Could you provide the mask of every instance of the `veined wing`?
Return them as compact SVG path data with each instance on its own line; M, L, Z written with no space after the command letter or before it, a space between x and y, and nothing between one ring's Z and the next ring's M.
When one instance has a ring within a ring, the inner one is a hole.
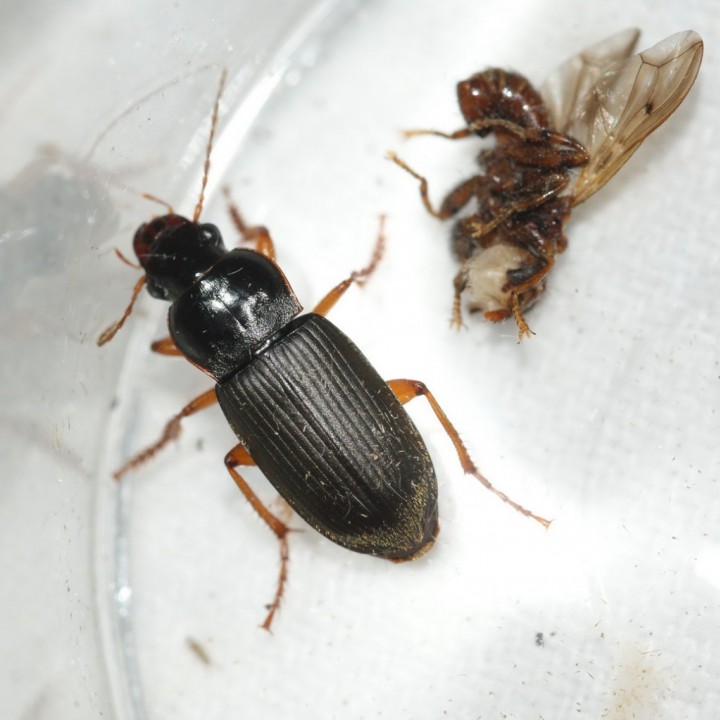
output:
M582 98L586 97L599 78L603 71L613 64L629 58L634 50L641 31L635 28L630 28L613 35L593 45L565 62L550 75L542 86L540 92L550 117L553 128L564 133L571 122Z
M601 72L597 81L580 100L572 117L562 131L578 140L588 150L591 159L577 177L573 190L574 204L580 204L603 186L622 166L636 150L644 139L670 116L684 99L695 81L703 55L703 42L696 32L689 30L672 35L648 50L611 65Z

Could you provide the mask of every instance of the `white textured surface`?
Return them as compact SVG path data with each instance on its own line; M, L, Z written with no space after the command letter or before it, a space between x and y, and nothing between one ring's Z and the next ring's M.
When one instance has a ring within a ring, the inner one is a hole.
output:
M226 476L221 459L234 441L218 412L192 420L180 443L131 479L130 566L135 640L149 718L492 718L715 718L719 701L720 572L718 278L720 267L718 231L718 19L709 2L475 3L471 1L368 2L325 43L301 49L304 70L290 72L242 145L226 133L217 160L249 220L271 227L285 271L306 307L369 256L379 211L388 212L388 255L364 291L351 291L332 315L386 376L421 378L435 392L489 478L523 504L556 520L547 532L507 508L462 473L448 441L421 400L411 412L428 442L440 480L442 533L434 550L418 563L399 566L349 554L308 531L292 536L290 582L272 637L257 628L274 587L278 548ZM110 587L93 588L92 562L97 562L100 584L111 575L108 539L90 532L97 513L113 500L108 473L119 461L118 432L129 451L153 438L166 418L208 384L192 367L145 354L146 341L160 333L160 304L146 301L125 336L100 352L91 341L125 301L135 275L110 257L114 245L128 252L131 233L153 208L111 184L104 200L93 200L95 227L79 233L63 212L26 199L19 229L3 236L5 266L16 270L2 313L8 355L3 361L4 420L11 438L0 519L17 543L0 551L9 584L4 599L3 646L17 648L0 677L0 692L17 718L112 716L101 652L116 679L114 650L100 647L94 604L107 619ZM643 48L680 29L697 29L707 45L698 83L678 113L653 135L610 185L575 213L568 227L570 245L549 280L549 290L528 317L536 336L518 347L513 325L489 326L473 318L461 335L448 328L453 267L444 226L423 212L414 181L382 158L389 147L428 175L434 199L473 170L478 143L425 138L402 143L398 130L411 127L459 128L453 83L488 64L514 68L538 82L567 56L623 27L641 26ZM153 90L185 71L216 62L236 77L248 53L240 10L212 9L191 27L186 8L144 2L145 22L131 8L83 16L85 25L36 21L38 39L53 32L92 68L86 87L74 53L52 66L21 57L14 79L4 63L0 92L13 100L2 123L8 180L29 163L38 144L53 141L78 159L110 123L94 154L92 172L167 198L181 211L190 212L198 163L190 151L176 160L209 108L217 72L209 70L153 96ZM25 284L16 278L36 268L20 226L41 231L49 256L47 274ZM101 458L109 398L119 397L107 458ZM232 233L220 197L208 204L204 217ZM188 637L202 644L212 661L206 666L187 648ZM42 92L54 94L45 121L38 117ZM260 476L247 474L264 498L273 498ZM113 120L147 92L139 110ZM130 360L114 388L125 349ZM154 72L135 75L141 60Z

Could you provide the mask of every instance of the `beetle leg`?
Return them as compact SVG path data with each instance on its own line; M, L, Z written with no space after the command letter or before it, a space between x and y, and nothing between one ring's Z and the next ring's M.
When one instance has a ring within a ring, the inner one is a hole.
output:
M320 315L325 316L345 293L350 286L354 283L361 285L365 283L376 268L383 254L385 246L384 223L385 217L381 214L379 229L372 257L368 265L360 270L352 272L349 277L342 281L323 297L315 307L313 312Z
M267 509L255 494L244 479L236 470L236 466L251 466L256 464L244 446L238 443L226 456L224 462L229 472L240 490L256 512L275 534L280 544L280 569L277 586L274 598L269 607L269 611L261 627L269 632L275 612L279 609L287 577L287 566L289 555L287 535L290 530L287 526Z
M437 418L454 445L463 469L466 474L471 474L487 488L505 502L522 514L535 520L547 528L551 522L533 513L512 500L504 493L493 486L480 472L473 462L457 431L432 394L423 382L407 379L397 379L386 382L402 404L406 403L419 396L425 396Z
M151 351L166 356L182 356L182 352L177 347L171 337L168 337L155 341L151 345Z
M97 340L97 345L101 346L109 342L122 327L132 311L135 302L146 282L146 277L144 274L136 283L132 293L131 299L121 318L115 323L103 331Z
M119 468L113 475L114 479L118 480L129 471L134 469L151 458L166 445L177 438L181 432L181 420L213 405L218 402L216 393L213 387L192 400L177 414L167 423L158 441L141 451Z
M237 206L232 199L229 188L226 187L222 189L228 203L228 208L233 222L238 230L241 234L245 242L254 244L255 251L269 258L270 260L275 261L275 252L274 243L269 232L265 226L248 226L245 222Z

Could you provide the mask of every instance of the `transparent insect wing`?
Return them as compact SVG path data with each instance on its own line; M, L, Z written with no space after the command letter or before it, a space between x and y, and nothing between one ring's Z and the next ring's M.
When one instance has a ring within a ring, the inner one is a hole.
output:
M591 158L576 180L573 191L574 204L580 204L603 186L625 163L645 138L669 117L683 100L694 83L702 59L703 45L701 38L693 31L683 31L667 38L648 50L606 68L592 87L581 99L570 122L563 130L586 146Z
M633 53L640 34L638 29L630 28L606 38L566 61L549 76L541 88L541 95L549 114L553 128L563 133L567 132L567 127L573 120L581 99L586 97L603 72L608 66L626 59Z

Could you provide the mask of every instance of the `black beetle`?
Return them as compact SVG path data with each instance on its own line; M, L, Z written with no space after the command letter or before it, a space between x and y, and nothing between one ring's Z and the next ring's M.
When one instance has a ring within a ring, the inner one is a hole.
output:
M292 508L323 536L348 549L400 562L414 559L429 551L438 532L437 484L433 466L423 440L402 405L418 395L424 395L455 446L464 469L516 509L547 526L548 522L509 499L480 474L446 415L423 383L404 379L385 382L351 340L324 316L353 282L363 283L381 258L384 240L381 228L372 261L331 290L310 314L300 315L302 308L274 258L274 246L266 228L246 226L236 207L230 204L233 220L246 241L256 248L227 250L216 226L199 222L219 102L215 103L202 190L192 221L171 212L140 226L135 235L134 251L145 274L137 283L130 303L121 320L100 335L100 346L112 338L123 324L144 284L153 297L170 301L169 320L170 338L153 343L153 350L168 355L181 355L216 380L216 387L193 400L169 421L160 440L128 461L115 474L116 478L148 459L179 434L181 420L218 402L240 442L225 458L226 467L249 502L277 536L281 547L281 568L275 596L262 627L269 629L283 593L288 561L287 526L262 504L235 468L256 464Z

